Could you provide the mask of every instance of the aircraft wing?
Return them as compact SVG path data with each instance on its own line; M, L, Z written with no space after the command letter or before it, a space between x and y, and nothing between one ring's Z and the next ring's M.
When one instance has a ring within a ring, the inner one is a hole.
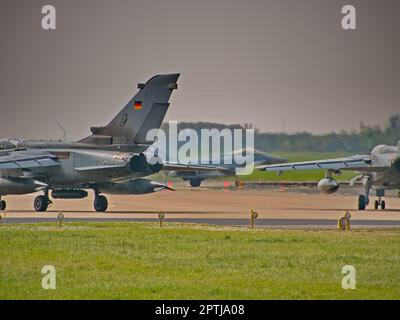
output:
M25 150L22 151L14 151L7 155L0 156L0 173L3 174L11 173L11 172L42 168L49 167L60 166L56 156L51 154L47 152L40 152Z
M201 172L220 171L224 171L228 170L226 168L209 165L195 165L178 163L174 163L164 162L163 165L162 170L165 171L178 171L183 172L188 171L192 172L194 171Z
M358 156L354 156L343 158L331 159L312 161L303 162L285 163L283 164L267 165L260 169L266 171L278 171L276 172L299 170L311 170L316 169L331 170L335 170L339 171L342 170L365 171L373 171L380 168L372 167L372 158L368 155L362 155Z

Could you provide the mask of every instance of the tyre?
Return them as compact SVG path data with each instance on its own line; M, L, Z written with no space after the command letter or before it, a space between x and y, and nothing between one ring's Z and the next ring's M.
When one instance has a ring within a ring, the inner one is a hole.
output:
M106 197L100 195L96 197L94 203L94 207L97 212L105 212L107 210L108 206L108 202Z
M36 197L34 201L34 207L35 211L40 212L44 212L47 210L49 203L49 199L45 196L41 195L41 196Z
M201 184L202 180L200 179L190 179L190 185L193 187L199 187Z
M385 210L386 206L385 202L383 199L381 202L381 209L384 210Z
M358 209L361 210L365 210L366 206L366 199L365 195L359 195L358 200Z
M6 209L6 203L3 199L1 202L0 200L0 211L2 211Z
M377 210L379 207L379 201L377 200L375 200L374 205L375 210Z

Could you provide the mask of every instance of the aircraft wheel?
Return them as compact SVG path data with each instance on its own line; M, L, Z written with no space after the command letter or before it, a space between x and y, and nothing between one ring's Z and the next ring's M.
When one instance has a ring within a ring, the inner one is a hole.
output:
M386 206L385 202L383 199L381 202L381 209L384 210L385 210Z
M2 211L6 209L6 201L2 200L1 202L0 200L0 210Z
M94 203L94 207L97 212L104 212L106 211L108 207L108 203L107 198L101 195L96 197Z
M48 197L41 195L37 197L36 197L34 201L34 207L35 211L40 212L45 212L47 209L50 202Z
M366 199L365 195L359 195L358 200L358 209L361 210L365 210L366 206Z
M375 210L377 210L379 207L379 201L377 200L375 200L374 205Z
M190 179L190 185L193 187L198 187L200 186L202 181L200 180L202 179Z

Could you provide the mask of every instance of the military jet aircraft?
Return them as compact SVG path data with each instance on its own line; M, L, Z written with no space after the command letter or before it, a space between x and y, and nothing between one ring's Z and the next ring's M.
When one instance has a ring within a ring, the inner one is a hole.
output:
M244 167L244 165L240 165L233 162L232 164L223 164L223 160L224 156L222 156L220 161L221 165L218 165L217 169L213 171L177 171L179 172L173 171L168 172L169 176L182 178L183 181L188 181L192 187L199 187L204 179L213 179L221 177L227 177L229 176L236 177L236 186L240 185L240 181L236 174L236 169L240 167ZM269 155L261 151L257 150L245 150L241 149L233 152L233 158L236 153L240 153L251 152L254 154L254 161L253 165L256 170L260 166L287 162L287 160Z
M37 196L34 201L34 210L41 212L46 211L51 202L50 196L55 199L76 199L85 198L88 194L86 189L92 189L95 194L94 207L96 211L105 212L108 206L108 201L101 193L120 193L137 194L150 193L169 188L164 185L142 178L158 172L162 169L179 171L184 170L216 170L203 166L191 166L183 164L162 162L156 155L145 152L151 143L146 140L146 134L150 129L159 128L169 107L169 99L173 90L177 88L178 74L156 75L145 83L138 85L139 91L126 105L109 124L103 127L91 127L92 135L77 142L51 141L41 141L14 139L0 140L0 196L25 194L39 191L43 191L43 195ZM4 210L7 204L3 199L0 203L0 210Z
M299 170L322 169L326 170L325 178L321 179L318 184L318 189L323 193L330 194L336 192L339 188L339 183L333 177L334 174L339 174L343 170L357 171L361 173L350 181L350 185L354 185L357 182L362 182L365 186L365 193L358 196L358 210L364 210L370 201L370 192L371 188L375 188L378 199L374 202L374 210L386 208L385 200L381 199L385 196L385 189L400 189L400 140L396 146L379 145L374 148L369 155L359 155L343 158L313 161L281 164L264 166L263 170L281 172L286 171Z

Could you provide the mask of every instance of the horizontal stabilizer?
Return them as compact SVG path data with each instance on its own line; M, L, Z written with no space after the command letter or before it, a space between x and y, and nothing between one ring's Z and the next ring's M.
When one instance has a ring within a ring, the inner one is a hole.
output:
M162 170L167 171L188 171L190 172L194 171L201 172L222 171L227 171L227 169L225 168L207 165L196 165L177 163L170 163L168 162L163 164Z
M125 165L106 165L104 166L94 166L82 167L78 167L74 168L74 170L82 172L85 171L100 171L113 169L124 168L127 166Z

